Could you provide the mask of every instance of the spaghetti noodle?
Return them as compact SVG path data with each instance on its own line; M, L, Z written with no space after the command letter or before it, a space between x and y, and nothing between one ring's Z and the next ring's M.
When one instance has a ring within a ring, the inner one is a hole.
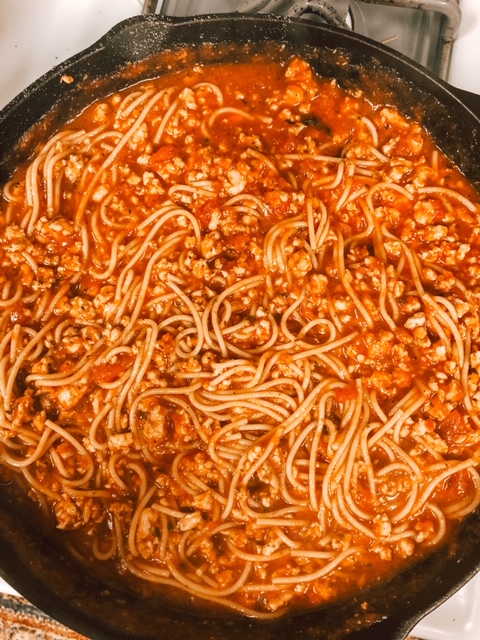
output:
M85 563L110 563L142 582L178 589L250 616L265 618L281 615L288 607L321 605L388 576L447 540L456 522L476 509L480 501L480 444L479 197L435 147L421 128L392 109L343 92L335 83L315 77L307 63L295 57L286 63L205 67L150 82L95 104L43 146L27 167L19 169L2 191L0 241L0 460L63 533L72 552Z

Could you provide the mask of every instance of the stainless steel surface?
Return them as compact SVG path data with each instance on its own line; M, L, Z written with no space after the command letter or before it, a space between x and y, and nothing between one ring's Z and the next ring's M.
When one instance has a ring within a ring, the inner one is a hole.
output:
M142 10L142 15L145 15L151 13L155 13L158 5L158 0L145 0Z
M413 59L443 79L447 79L450 63L453 43L456 37L461 19L461 14L458 0L198 0L163 0L159 5L159 14L174 16L184 16L214 13L235 12L252 13L256 12L299 16L318 20L322 15L325 22L345 28L351 28L356 32L383 43Z
M354 31L383 43L413 59L443 79L448 79L453 44L457 36L461 21L461 12L458 0L350 0Z
M399 7L424 11L433 11L444 15L447 21L443 32L444 40L454 40L458 32L461 20L461 13L459 5L455 0L362 0L366 4L370 4Z

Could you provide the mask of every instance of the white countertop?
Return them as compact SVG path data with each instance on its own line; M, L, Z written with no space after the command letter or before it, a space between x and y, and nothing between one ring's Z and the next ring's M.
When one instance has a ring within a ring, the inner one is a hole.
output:
M0 0L0 60L1 64L0 85L0 109L32 82L48 71L57 64L88 47L105 34L109 29L122 20L141 13L142 0Z
M462 12L462 20L458 36L453 47L452 57L449 80L452 85L480 94L480 0L460 0L460 5ZM478 636L480 639L480 629Z

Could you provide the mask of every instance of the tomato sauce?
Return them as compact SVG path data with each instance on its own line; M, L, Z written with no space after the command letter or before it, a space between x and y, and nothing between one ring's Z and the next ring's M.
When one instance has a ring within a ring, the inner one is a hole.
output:
M29 485L29 496L45 509L68 546L85 565L117 577L141 592L179 591L244 615L269 619L292 609L325 605L387 579L448 540L458 523L480 504L479 460L480 302L478 194L438 150L422 128L389 105L369 103L361 92L347 93L332 79L317 77L306 61L294 57L285 62L200 66L139 85L95 103L52 139L5 185L0 210L0 394L1 398L0 457L1 473L16 474Z

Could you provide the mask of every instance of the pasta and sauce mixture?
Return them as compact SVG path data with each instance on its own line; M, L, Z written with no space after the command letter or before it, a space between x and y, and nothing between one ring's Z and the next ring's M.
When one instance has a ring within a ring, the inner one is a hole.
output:
M201 66L136 86L92 105L75 121L51 138L3 188L0 237L0 458L4 483L16 477L65 537L72 553L86 564L110 564L127 579L174 588L258 619L279 616L291 607L320 606L386 578L447 540L456 523L480 504L480 420L480 249L479 198L466 180L435 147L421 127L387 105L371 105L360 92L348 95L331 80L316 77L305 60L293 58L284 63Z

